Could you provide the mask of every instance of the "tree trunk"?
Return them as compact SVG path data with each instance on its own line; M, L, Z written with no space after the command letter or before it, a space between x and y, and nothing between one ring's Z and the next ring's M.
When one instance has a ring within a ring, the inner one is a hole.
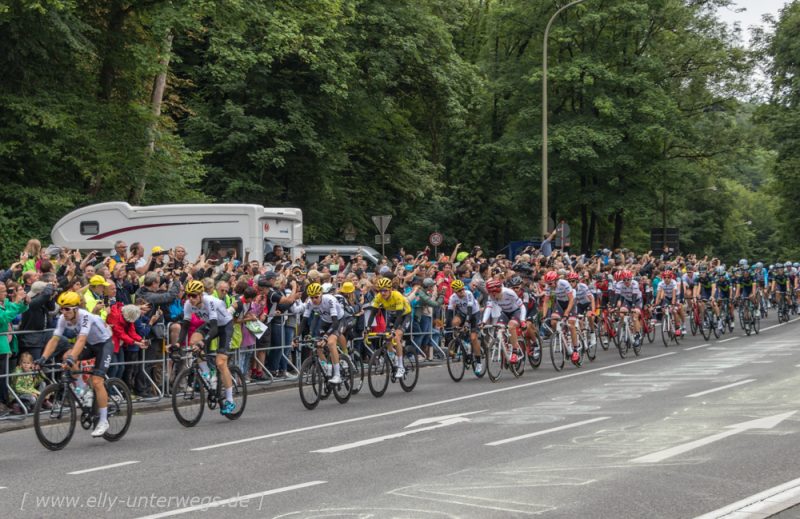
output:
M115 63L117 56L117 51L122 44L123 38L122 29L127 16L127 12L119 0L113 0L109 8L105 47L103 51L103 62L101 68L99 80L99 97L103 100L108 100L112 97L114 83L116 76L116 68Z
M171 32L168 32L163 43L162 55L159 61L160 70L154 79L150 102L152 119L148 131L148 137L147 154L151 157L155 150L156 129L161 113L164 92L166 87L167 71L169 66L173 36ZM142 175L134 201L136 203L141 203L145 192L147 180L147 170Z
M623 217L624 209L618 209L614 215L614 233L613 240L612 249L618 249L621 245L621 237L623 229Z
M592 210L591 213L587 241L587 252L590 253L594 248L594 242L596 230L597 222L597 216L596 212Z

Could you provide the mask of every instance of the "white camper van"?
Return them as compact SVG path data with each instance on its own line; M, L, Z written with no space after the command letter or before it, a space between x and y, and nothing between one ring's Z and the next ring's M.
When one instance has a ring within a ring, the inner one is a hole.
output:
M303 240L302 210L295 208L266 208L260 205L238 204L183 204L148 206L132 206L124 202L108 202L76 209L59 220L52 230L51 237L55 245L72 249L95 250L112 253L115 241L124 240L128 246L134 242L141 242L148 253L152 247L157 246L167 249L180 245L184 246L191 260L215 247L222 249L236 248L240 259L249 250L251 259L261 261L274 245L282 245L290 255L293 248L299 247Z

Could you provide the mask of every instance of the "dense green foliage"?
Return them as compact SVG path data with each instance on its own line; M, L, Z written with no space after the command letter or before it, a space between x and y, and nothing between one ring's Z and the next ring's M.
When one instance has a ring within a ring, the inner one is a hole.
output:
M0 237L0 259L8 260L31 235L46 239L53 222L78 205L119 199L141 204L206 200L302 207L308 243L341 241L344 226L354 224L361 244L374 235L370 214L392 214L394 242L418 247L435 228L448 238L497 249L509 240L538 236L541 168L542 40L547 19L565 2L514 0L193 0L0 0ZM585 251L603 245L648 248L650 227L680 227L683 249L734 257L797 252L800 211L794 199L800 190L800 85L798 81L800 9L795 1L749 51L715 13L729 0L589 0L562 13L552 26L549 42L550 183L552 216L571 222L574 243ZM750 101L753 55L769 60L774 94L769 101ZM162 105L154 103L158 73L167 75Z

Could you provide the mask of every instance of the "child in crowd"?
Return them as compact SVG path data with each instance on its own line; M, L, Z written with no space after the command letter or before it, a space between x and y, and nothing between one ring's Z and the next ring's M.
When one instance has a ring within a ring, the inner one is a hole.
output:
M22 402L29 413L33 410L34 405L40 393L40 389L43 379L41 375L28 374L24 375L21 373L29 373L34 371L34 360L31 354L27 352L20 353L19 363L13 374L15 375L12 379L12 388ZM11 404L13 414L24 414L24 410L16 400L13 400Z

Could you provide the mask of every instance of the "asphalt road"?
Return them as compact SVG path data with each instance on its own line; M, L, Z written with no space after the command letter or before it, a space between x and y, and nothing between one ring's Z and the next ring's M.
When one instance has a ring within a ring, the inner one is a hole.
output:
M232 422L208 410L198 426L188 429L179 425L170 411L135 414L128 436L115 444L93 439L80 428L70 445L58 453L43 449L31 429L0 433L0 509L5 517L168 517L392 517L396 518L505 517L689 518L706 514L744 500L740 507L763 500L759 513L738 512L729 517L765 517L782 509L781 518L800 516L800 492L791 483L771 492L779 497L744 499L800 478L800 457L796 434L800 426L800 319L777 327L772 315L758 336L744 337L740 330L708 345L698 336L666 349L659 340L643 347L641 357L622 360L614 349L599 351L596 361L556 373L546 356L540 368L515 379L507 371L497 383L467 375L461 383L452 383L444 366L422 369L418 386L408 395L393 383L383 398L373 398L366 389L344 406L326 399L312 412L302 407L296 387L252 396L241 420Z

